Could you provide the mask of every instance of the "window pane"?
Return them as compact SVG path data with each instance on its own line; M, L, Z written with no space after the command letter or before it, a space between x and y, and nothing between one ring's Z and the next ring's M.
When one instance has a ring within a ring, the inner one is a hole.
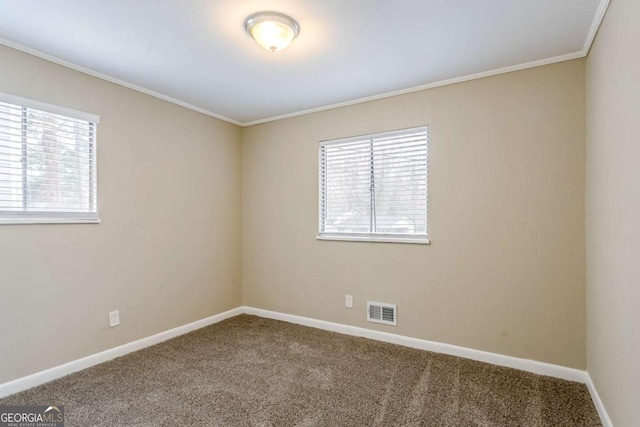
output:
M374 177L375 199L375 232L391 234L426 234L426 204L427 200L426 159L427 154L426 143L404 142L400 139L392 148L375 150L375 173Z
M90 211L94 208L90 205L89 192L91 185L92 162L90 153L91 141L89 134L89 124L49 114L45 115L33 110L28 110L27 151L27 210L47 210L56 212L73 211Z
M97 209L96 197L95 148L95 123L40 110L8 103L0 102L0 216L14 218L22 213L31 216L41 214L61 213L70 214L95 213Z
M325 218L324 231L329 232L340 232L363 233L370 232L371 207L370 202L371 193L370 191L371 161L368 148L359 146L351 147L343 147L335 146L326 148L326 169L325 180L326 196L324 201L326 214ZM354 155L347 161L337 155ZM360 157L364 149L365 156Z
M427 238L427 181L428 133L426 127L320 143L320 234L346 234L416 236Z

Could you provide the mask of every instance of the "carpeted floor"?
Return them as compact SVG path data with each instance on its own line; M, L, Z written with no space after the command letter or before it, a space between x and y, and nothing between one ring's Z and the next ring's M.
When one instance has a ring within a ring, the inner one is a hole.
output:
M1 400L0 405L31 404L65 406L66 426L368 426L601 426L587 389L583 385L454 357L436 354L251 316L242 315Z

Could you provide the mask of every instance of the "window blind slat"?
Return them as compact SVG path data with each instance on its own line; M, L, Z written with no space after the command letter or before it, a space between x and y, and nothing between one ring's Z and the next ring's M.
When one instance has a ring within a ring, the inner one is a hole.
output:
M395 195L396 198L414 195L417 196L422 196L427 194L427 190L414 191L409 189L405 189L401 190L390 189L389 191L377 191L377 189L375 194L379 202L383 202L389 199ZM351 201L372 198L369 194L366 195L353 193L349 195L344 195L333 197L323 198L324 201Z
M361 203L366 203L368 208L371 201L364 197L358 198L348 198L326 201L322 203L326 206L336 206L355 207L359 201ZM379 197L377 201L379 203L385 203L391 201L410 201L413 199L402 199L402 196L399 196L394 199L388 200L390 199L385 200ZM415 200L417 201L410 206L414 208L417 206L426 206L426 203L421 204L417 203L420 200ZM403 209L403 207L394 207L394 209Z
M35 179L41 178L53 183L58 182L74 182L91 183L94 181L90 178L76 177L58 177L38 175L34 175L32 171L28 171L27 175L17 174L13 174L2 172L0 172L0 182L14 182L14 180L7 178L7 176L12 177L23 177Z
M402 157L427 151L424 148L424 141L421 145L417 145L414 147L406 147L406 149L400 149L396 150L390 149L382 151L374 150L375 151L367 150L342 152L336 154L328 153L328 161L333 163L340 160L346 160L350 161L359 160L363 160L369 159L372 154L377 157Z
M32 123L28 122L29 127L25 129L29 138L45 136L50 137L55 137L56 141L51 142L58 142L61 144L89 144L92 136L87 132L67 132L61 129L57 126L46 127L40 126L34 127ZM5 125L0 118L0 134L4 135L4 137L19 138L21 137L22 129Z
M46 204L47 206L54 205L69 205L74 206L78 205L83 206L88 204L84 202L70 203L68 201L68 196L64 195L57 195L45 194L47 195L34 196L31 200L27 205L33 205ZM6 198L6 196L0 195L0 202L16 202L16 200ZM46 197L46 200L42 200L38 197Z
M377 145L373 147L373 151L378 153L393 152L397 150L404 150L417 147L422 147L422 144L427 140L424 138L417 138L410 141L400 142L395 141ZM326 150L329 155L336 156L347 154L369 152L372 150L371 143L373 141L366 141L364 143L350 147L342 147L338 146L334 148L329 148Z
M34 154L34 153L30 146L23 147L7 147L2 145L2 141L0 141L0 155L4 155L6 159L12 159L4 162L13 160L12 157L23 157L23 150L26 149L28 154L31 158L52 159L59 159L62 161L77 163L91 163L93 159L89 152L87 156L82 156L75 154L56 154L56 155L44 153L38 153L38 155Z
M89 127L86 121L79 120L59 115L46 113L42 111L28 109L28 114L27 116L32 118L31 123L39 126L46 125L48 126L51 122L56 121L68 127L80 127L88 129ZM0 121L4 121L6 123L11 123L16 122L22 119L22 108L18 107L7 111L0 112Z
M53 207L48 206L46 207L28 207L28 213L45 213L49 212L64 213L68 212L71 213L97 213L96 209L92 210L85 207L71 207L67 206ZM0 205L1 208L8 213L27 213L21 208L8 208ZM0 216L0 220L4 218L4 214Z
M366 142L373 141L378 144L383 144L389 141L401 141L420 136L428 140L428 131L425 131L423 126L422 130L413 132L409 130L405 131L391 132L383 134L374 135L370 135L326 141L321 142L322 146L328 149L334 148L336 146L345 147L349 147L357 144L361 144Z
M364 168L370 167L371 161L378 163L378 171L380 166L386 166L391 167L395 165L402 166L417 165L421 165L421 159L426 156L426 152L411 156L391 159L387 158L381 158L374 156L369 156L366 160L352 161L343 161L327 162L327 167L332 168L352 170L357 167Z
M89 132L90 130L89 122L83 122L79 120L70 119L66 117L54 115L48 115L41 112L34 112L34 110L27 109L26 113L22 113L22 107L8 112L0 111L0 123L10 126L22 120L23 114L29 121L29 125L36 127L54 127L65 132L70 132L63 129L72 129L72 133L75 133L79 131Z
M349 180L349 184L360 181L366 182L370 182L371 176L370 170L364 171L352 170L354 171L345 170L341 173L333 173L321 179L321 182L333 182L338 179L346 177L353 177L353 179ZM400 169L402 168L395 168L393 177L398 177L398 180L405 179L412 177L419 179L428 175L428 169L415 169L415 174L413 168ZM380 172L375 172L375 176L380 176ZM339 184L343 186L347 184Z
M53 153L58 152L62 154L70 155L70 153L77 157L89 157L94 143L78 141L63 142L51 140L50 137L37 139L31 136L13 135L10 138L5 134L0 131L0 145L7 150L21 149L24 145L33 150L46 149Z
M55 141L50 134L40 135L40 140L33 136L34 132L26 130L27 135L25 139L22 131L15 133L6 132L4 129L0 129L0 140L3 144L12 146L16 144L21 144L25 143L39 146L43 143L45 143L50 147L62 149L77 148L87 151L90 149L92 143L88 138L87 140L72 138L67 139L59 136L55 136Z
M46 162L46 171L53 171L57 169L62 171L73 170L83 171L84 170L88 170L92 168L90 158L83 161L67 161L66 157L52 156L32 156L27 155L26 168L30 168L30 165L39 166ZM23 170L24 168L22 160L18 159L10 162L10 164L14 164L16 166L5 167L5 169L14 169ZM2 155L1 151L0 155Z
M371 173L371 161L369 164L364 167L358 167L354 165L353 167L333 167L328 165L324 167L326 177L337 177L346 174L350 175L353 174L360 174ZM425 171L428 169L421 164L400 164L394 166L393 173L408 172L418 172ZM383 173L390 174L382 168L374 170L375 174ZM329 170L326 170L328 166Z

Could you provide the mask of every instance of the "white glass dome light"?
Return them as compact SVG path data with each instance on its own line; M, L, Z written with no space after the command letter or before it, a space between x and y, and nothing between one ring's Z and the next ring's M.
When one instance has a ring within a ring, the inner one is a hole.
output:
M277 12L263 11L248 16L245 21L245 26L246 30L257 43L263 48L272 52L276 52L282 50L288 46L299 33L300 28L298 23L289 16Z

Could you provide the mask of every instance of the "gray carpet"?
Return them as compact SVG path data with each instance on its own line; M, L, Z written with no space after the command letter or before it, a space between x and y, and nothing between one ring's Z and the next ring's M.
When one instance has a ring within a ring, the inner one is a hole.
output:
M242 315L1 400L0 405L28 404L65 405L66 426L428 426L601 426L585 385L462 359L250 316Z

